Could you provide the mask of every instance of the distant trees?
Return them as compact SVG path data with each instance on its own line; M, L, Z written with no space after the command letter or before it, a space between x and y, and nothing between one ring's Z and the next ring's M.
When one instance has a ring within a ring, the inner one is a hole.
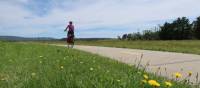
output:
M137 32L138 33L133 33L125 34L122 36L122 40L158 40L159 38L159 36L158 31L146 30L144 30L143 33Z
M122 36L122 40L181 40L196 39L200 39L200 17L199 17L192 23L190 23L189 19L185 17L181 17L180 19L180 17L178 18L171 23L166 22L162 25L158 27L160 28L156 28L153 30L144 30L141 34L140 32L134 33L125 34Z
M193 22L193 26L194 34L195 38L200 39L200 16L196 19L197 20Z
M166 22L163 26L160 26L160 31L159 35L160 39L165 40L176 40L191 39L192 37L192 29L191 25L189 21L190 20L185 17L181 17L183 18L178 18L174 21L171 23Z

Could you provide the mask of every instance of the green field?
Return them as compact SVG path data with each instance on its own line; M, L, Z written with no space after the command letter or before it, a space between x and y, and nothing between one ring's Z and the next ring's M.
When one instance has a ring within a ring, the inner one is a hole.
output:
M88 45L99 46L116 47L124 48L141 49L150 50L163 51L178 52L185 53L200 54L200 41L198 40L183 40L175 41L177 40L171 41L127 41L111 40L101 40L97 41L93 40L95 41L77 41L76 44L83 45Z
M68 49L63 47L44 45L29 43L18 43L4 42L0 42L0 88L142 88L146 86L145 88L155 88L143 83L142 85L141 80L144 79L142 74L146 73L140 70L136 69L136 67L127 65L107 58L76 50L72 49ZM154 74L148 74L150 79L156 80L161 84L161 88L165 88L164 83L167 79L153 75ZM172 81L173 85L171 88L192 88L188 84L184 84L177 82Z

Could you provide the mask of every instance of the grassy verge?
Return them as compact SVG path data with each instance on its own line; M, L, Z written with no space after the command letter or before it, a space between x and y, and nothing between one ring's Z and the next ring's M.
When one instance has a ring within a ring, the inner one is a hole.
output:
M49 46L34 44L24 44L4 42L0 42L0 83L0 88L144 88L154 88L146 84L142 84L141 80L144 79L143 76L144 72L140 71L133 66L131 66L99 56L76 50L63 48L64 47ZM165 88L164 83L166 79L148 73L149 79L157 80L161 84L161 88ZM173 84L172 88L192 88L187 84L179 83L171 81Z
M190 40L174 41L176 40L172 41L127 41L111 40L101 40L97 41L77 41L76 44L83 45L90 45L99 46L116 47L124 48L141 49L150 50L163 51L178 52L185 53L200 54L200 41L198 40Z

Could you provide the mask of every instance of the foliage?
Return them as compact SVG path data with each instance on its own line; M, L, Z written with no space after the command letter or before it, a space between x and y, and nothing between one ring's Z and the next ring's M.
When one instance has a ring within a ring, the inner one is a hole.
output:
M200 39L200 16L199 16L196 21L193 22L193 24L194 36L198 39Z
M181 17L180 19L180 17L178 18L171 23L167 22L166 22L162 25L158 27L160 28L156 28L153 30L144 30L143 33L133 33L125 34L122 36L122 40L185 40L196 39L200 39L200 17L197 18L195 22L190 23L189 19L185 17Z

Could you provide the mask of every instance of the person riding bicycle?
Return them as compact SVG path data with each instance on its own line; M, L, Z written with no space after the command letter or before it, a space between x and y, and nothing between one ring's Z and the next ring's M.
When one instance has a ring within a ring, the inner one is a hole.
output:
M71 44L72 49L74 45L74 26L72 21L70 21L69 24L64 31L67 31L68 28L67 37L68 48Z

